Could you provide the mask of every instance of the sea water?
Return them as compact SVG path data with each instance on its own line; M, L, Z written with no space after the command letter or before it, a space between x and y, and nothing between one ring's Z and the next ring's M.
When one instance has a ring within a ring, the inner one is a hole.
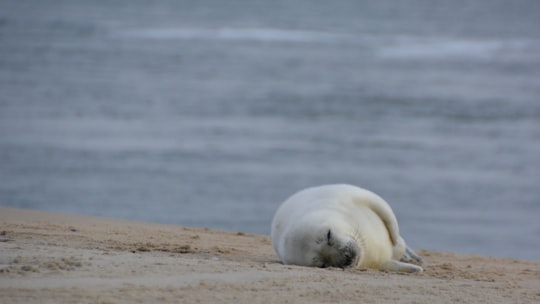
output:
M540 2L536 1L336 1L34 1L1 1L0 6L0 204L5 206L112 217L200 227L268 234L273 213L285 198L304 187L330 183L350 183L375 191L390 203L398 218L403 236L413 247L536 260L540 260L540 26Z

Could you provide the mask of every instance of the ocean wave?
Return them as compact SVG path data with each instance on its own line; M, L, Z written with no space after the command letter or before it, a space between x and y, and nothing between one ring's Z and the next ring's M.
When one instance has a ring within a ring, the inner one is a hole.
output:
M228 28L160 28L130 29L117 32L115 36L134 39L166 40L194 40L244 42L293 43L316 43L348 45L354 47L373 50L376 55L385 59L411 59L434 60L460 58L468 58L478 60L491 60L495 55L505 53L509 54L513 53L536 54L540 51L540 40L527 38L497 39L484 39L445 37L424 37L393 35L378 35L363 33L344 33L308 30L300 30L273 28Z
M531 39L481 39L437 38L405 38L401 37L396 39L392 42L380 48L378 53L380 57L391 59L435 59L458 58L491 59L495 54L513 52L536 52L540 51L540 41Z
M243 41L278 42L313 43L328 43L342 41L350 37L349 35L343 34L316 31L263 28L217 28L213 29L203 28L163 28L159 29L138 29L125 31L122 36L133 38L163 40L212 40Z

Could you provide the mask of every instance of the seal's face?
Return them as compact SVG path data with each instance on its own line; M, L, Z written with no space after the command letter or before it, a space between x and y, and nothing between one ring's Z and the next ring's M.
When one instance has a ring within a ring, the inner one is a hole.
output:
M357 242L356 230L349 227L345 221L338 221L328 217L328 212L310 215L303 218L292 226L283 239L283 243L278 245L283 249L280 258L284 264L289 264L322 268L331 267L344 268L358 265L362 255L360 246Z
M344 268L357 265L360 254L359 249L355 242L352 238L334 233L331 228L323 230L319 237L315 241L316 244L312 260L312 266L320 267L324 268L329 267L335 267Z

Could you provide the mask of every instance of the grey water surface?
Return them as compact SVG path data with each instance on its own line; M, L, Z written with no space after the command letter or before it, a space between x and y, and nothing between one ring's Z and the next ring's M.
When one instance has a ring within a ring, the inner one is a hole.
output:
M532 0L515 1L255 1L185 1L0 1L0 205L6 206L268 234L273 213L285 198L304 187L330 183L349 183L368 188L385 198L393 207L406 240L414 247L535 260L540 260L540 2Z

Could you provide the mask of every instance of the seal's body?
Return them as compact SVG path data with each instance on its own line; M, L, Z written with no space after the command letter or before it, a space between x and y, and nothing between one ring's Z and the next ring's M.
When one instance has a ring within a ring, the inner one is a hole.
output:
M421 267L408 263L414 260L421 262L421 258L408 248L400 235L397 220L390 206L380 197L374 193L364 189L349 185L326 185L305 189L295 194L286 200L278 209L273 220L271 230L272 244L280 260L285 264L320 267L342 267L373 268L387 271L404 272L415 272L422 271Z

